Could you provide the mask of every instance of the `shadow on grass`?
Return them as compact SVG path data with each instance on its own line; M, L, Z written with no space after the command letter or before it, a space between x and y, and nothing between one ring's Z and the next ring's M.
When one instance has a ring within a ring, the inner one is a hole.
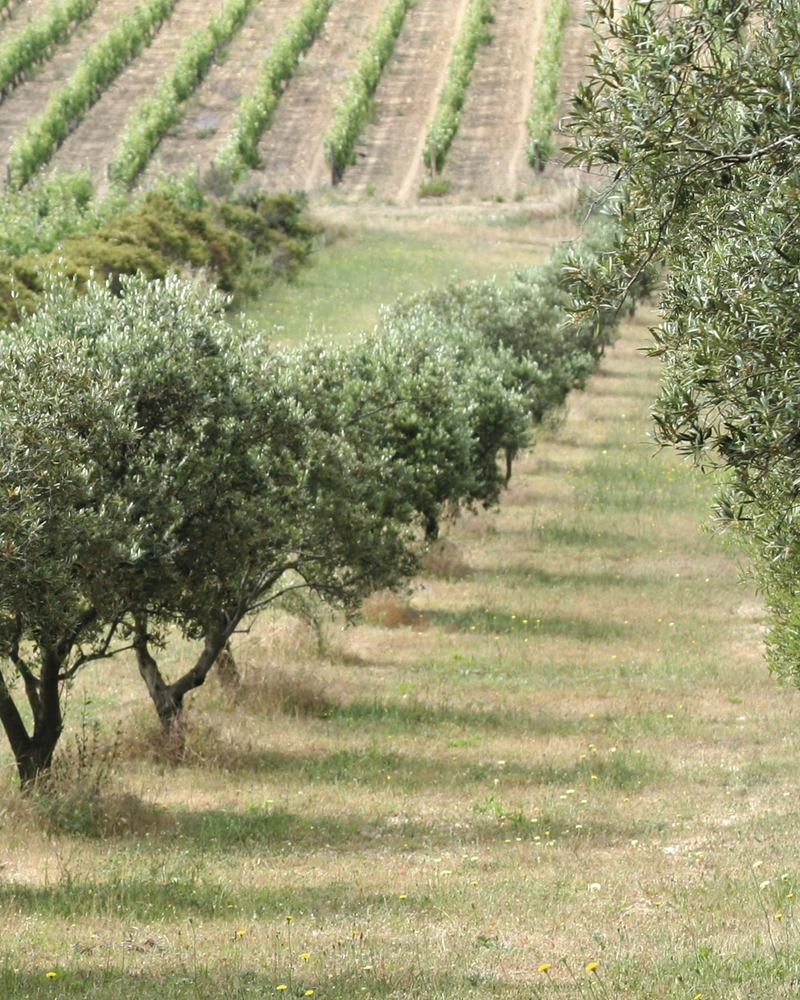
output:
M660 780L671 772L665 765L657 766L647 755L619 753L606 757L584 756L574 762L557 764L490 760L474 763L459 759L457 755L446 758L382 750L376 747L355 748L316 755L242 749L231 746L229 758L215 760L215 765L227 774L243 776L251 772L270 779L281 787L294 788L313 784L338 785L375 790L387 787L390 781L392 789L419 793L453 791L460 794L464 788L484 782L490 783L498 781L523 786L561 786L598 781L611 787L626 790Z
M275 995L282 983L281 976L250 968L243 962L235 972L221 967L218 971L204 967L181 968L166 974L127 971L121 959L118 966L86 971L44 968L23 972L0 966L0 994L6 1000L53 1000L54 995L63 1000L83 1000L87 997L119 997L130 1000L217 1000L223 997L265 997ZM521 988L518 980L510 981L484 969L477 953L475 967L444 971L440 974L419 965L419 959L402 963L401 971L355 968L325 977L324 996L329 1000L352 1000L353 996L367 997L371 1000L401 996L414 1000L424 998L459 997L465 1000L484 1000L488 994L499 1000L518 1000ZM307 981L295 979L292 992L286 991L286 997L305 996L307 988L319 988L310 975Z
M332 881L322 886L287 890L254 886L187 872L164 878L163 872L139 873L122 871L88 879L63 878L58 882L43 886L17 885L0 885L0 903L23 914L35 914L43 919L76 921L81 918L104 919L130 927L140 923L152 927L157 923L195 917L199 920L221 922L220 939L236 943L236 932L244 920L276 921L276 930L284 930L286 914L294 914L295 927L302 927L303 914L313 914L314 923L342 915L397 909L407 902L393 893L363 892L352 882ZM151 948L156 956L161 950L158 941L151 938L140 950L134 937L130 942L120 939L119 945L137 951ZM433 904L430 895L420 897L415 904L423 911ZM80 943L81 932L78 926L74 935ZM0 992L5 1000L10 994Z
M220 810L175 815L182 857L171 853L169 836L109 863L107 868L79 877L69 873L44 885L0 883L0 906L22 919L31 914L45 920L65 920L75 925L74 936L80 948L80 919L106 920L126 927L147 926L189 918L221 922L220 939L229 936L232 944L243 919L273 921L283 928L286 914L294 914L298 930L306 913L317 923L348 916L356 922L362 913L427 913L441 909L442 897L453 892L453 883L474 884L475 869L469 862L459 866L442 885L366 892L354 881L342 879L304 887L266 887L211 873L221 857L235 858L239 849L262 852L265 858L281 853L346 850L350 857L366 849L377 857L422 849L427 852L457 845L466 853L521 843L569 843L576 848L605 847L630 839L634 829L586 818L579 828L573 822L543 816L530 817L511 811L499 812L488 799L475 805L473 819L454 828L450 823L437 827L418 822L389 823L364 814L342 822L316 816L301 817L281 810L258 809L242 813ZM0 990L0 997L17 996ZM138 951L135 941L126 946Z
M485 783L490 787L498 783L535 788L546 786L559 789L576 785L587 789L593 784L623 791L630 791L662 781L673 773L667 764L655 762L645 754L616 753L605 757L586 755L573 762L528 764L512 761L486 761L468 764L460 760L385 752L372 747L334 752L315 757L301 757L277 753L256 754L242 760L243 769L269 770L285 784L310 783L341 784L378 790L391 781L392 788L408 792L440 792L450 790L460 793Z
M535 566L529 562L505 564L500 572L496 569L471 571L471 578L476 581L486 580L492 582L498 579L523 583L531 588L537 585L547 587L592 591L598 587L608 588L630 586L630 575L624 577L618 573L609 570L572 572L550 571ZM618 551L626 551L623 546Z
M535 535L545 547L556 546L571 549L601 549L605 551L621 551L633 544L638 544L638 537L633 534L616 530L599 529L556 519L549 521L535 529Z
M333 707L328 716L331 720L351 726L373 725L393 734L419 732L422 727L429 727L441 735L474 735L484 732L521 732L544 735L553 734L568 734L575 731L575 722L550 715L532 715L507 709L430 704L414 699L387 701L365 699L353 701Z
M557 637L586 642L613 640L627 635L628 631L622 623L613 621L602 621L574 616L554 615L538 618L530 611L526 617L499 612L490 608L475 607L462 610L426 610L426 620L444 630L499 635L515 635L529 639Z
M561 764L531 764L495 761L468 763L431 757L407 756L368 748L309 757L276 753L250 755L247 765L274 772L281 787L335 782L352 789L367 806L343 815L293 813L274 804L270 798L241 810L224 808L200 810L158 809L145 802L131 810L131 825L105 834L105 824L98 819L106 801L102 795L88 803L86 822L73 825L72 834L113 842L140 842L141 856L158 857L160 843L185 848L186 862L166 884L163 891L171 897L185 881L184 870L194 870L193 858L258 850L278 855L300 851L352 851L440 849L452 843L454 835L466 844L500 839L509 823L515 826L518 835L537 835L536 818L504 805L501 795L517 800L521 794L546 789L585 794L589 791L633 794L671 776L669 769L642 755L617 754L604 759L592 756ZM403 802L414 802L417 796L454 792L456 802L473 803L462 819L432 823L406 816L407 805L382 802L381 812L369 808L369 794L390 786L392 791L409 797ZM604 842L618 834L612 827L598 827L597 834ZM153 877L156 883L165 882L162 865L156 864ZM0 886L0 905L6 893L27 890ZM192 895L182 896L181 906L192 906ZM147 815L154 816L152 828L148 826Z

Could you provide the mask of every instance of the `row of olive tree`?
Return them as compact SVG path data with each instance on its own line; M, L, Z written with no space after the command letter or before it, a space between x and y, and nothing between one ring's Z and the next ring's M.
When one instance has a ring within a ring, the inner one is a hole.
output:
M401 587L417 570L423 536L435 538L441 520L464 507L497 503L506 478L496 461L499 451L513 454L528 441L530 423L561 403L569 386L581 383L597 354L581 329L564 327L565 312L551 309L523 346L486 329L485 316L497 316L498 285L472 286L462 313L420 300L386 314L378 331L348 347L316 343L297 350L271 351L252 330L233 330L223 317L224 298L175 277L153 282L140 277L120 279L120 295L92 282L80 297L69 284L55 284L43 297L37 313L0 334L0 489L0 629L0 717L24 786L49 768L63 727L61 692L84 664L131 649L163 727L178 732L185 694L200 686L233 633L269 603L302 588L349 615L375 587ZM178 677L166 678L158 654L178 631L199 644L196 658ZM504 318L510 330L526 320L520 301ZM23 711L12 679L20 686L29 707Z
M288 587L307 586L332 603L350 610L374 586L397 584L414 567L407 526L396 501L406 472L379 452L358 450L335 422L311 412L294 359L268 353L251 338L236 336L220 315L223 301L176 279L150 283L131 278L118 298L96 284L81 298L65 287L50 291L38 313L22 327L8 330L3 347L0 407L3 494L0 561L0 644L22 680L33 719L33 732L28 733L7 684L0 683L0 715L24 783L49 767L62 727L59 690L86 662L132 647L160 718L167 727L179 720L185 692L200 685L236 626ZM202 644L195 663L175 681L165 681L154 654L176 626Z

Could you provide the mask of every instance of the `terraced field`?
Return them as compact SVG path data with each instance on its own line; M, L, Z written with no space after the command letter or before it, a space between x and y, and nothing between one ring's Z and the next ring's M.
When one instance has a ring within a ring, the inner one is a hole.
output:
M340 193L347 198L369 194L404 205L414 201L425 175L422 150L469 0L418 0L408 11L391 56L379 80L369 123L357 141L354 160L341 177ZM532 94L535 57L540 40L546 0L494 0L490 44L480 45L455 141L443 171L455 196L511 196L530 189L537 179L525 158L525 121ZM333 0L322 30L296 64L258 147L261 164L251 173L256 184L267 190L319 190L331 186L331 170L325 159L324 139L332 114L388 0ZM252 92L263 62L286 26L302 8L301 0L261 0L252 5L243 24L181 109L181 119L161 141L145 174L145 180L159 171L208 170L231 130L241 98ZM53 161L58 168L90 167L99 190L105 186L108 168L132 108L155 91L184 42L223 10L224 0L179 0L148 46L105 88L82 118L73 122ZM132 9L125 0L99 0L94 10L49 57L0 103L0 169L5 168L14 139L46 106L51 93L68 79L89 47ZM567 36L563 80L570 89L583 69L584 32L579 27L581 7L575 3ZM12 6L0 25L0 44L20 33L31 19L44 18L48 7L43 0L29 0Z

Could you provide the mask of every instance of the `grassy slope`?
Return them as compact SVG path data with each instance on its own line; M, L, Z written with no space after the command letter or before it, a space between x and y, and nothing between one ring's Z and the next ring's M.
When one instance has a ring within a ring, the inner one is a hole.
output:
M505 273L512 265L537 263L548 257L553 241L572 235L572 226L552 205L486 203L482 205L434 207L426 206L417 213L369 204L364 208L342 206L324 197L312 202L311 213L325 228L327 239L291 285L274 285L265 301L255 301L242 312L274 334L277 341L296 342L311 331L339 338L373 327L380 305L433 284L442 283L456 276L464 281Z
M757 602L737 585L734 561L698 526L707 508L708 486L666 453L654 456L645 436L658 367L640 354L646 327L636 320L558 429L521 462L501 511L465 517L449 533L435 565L409 600L378 598L358 630L327 629L327 655L317 656L313 637L292 619L266 618L238 645L246 688L235 710L216 681L195 695L190 755L177 770L151 761L151 716L131 665L85 675L94 700L84 711L104 725L100 751L83 737L86 778L114 766L97 809L79 788L68 820L77 833L43 838L34 808L17 802L7 773L0 863L0 997L151 998L280 996L437 998L522 997L794 997L799 953L794 894L800 875L794 819L798 694L776 688L761 664ZM121 758L101 759L119 719ZM70 705L73 728L80 723L80 690ZM290 315L306 311L301 293Z

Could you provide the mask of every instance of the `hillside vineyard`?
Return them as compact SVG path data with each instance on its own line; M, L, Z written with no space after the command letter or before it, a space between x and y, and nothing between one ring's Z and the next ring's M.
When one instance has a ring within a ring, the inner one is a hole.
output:
M153 0L133 8L124 0L64 0L54 7L43 0L10 3L0 28L0 157L6 189L22 187L40 168L89 169L100 194L113 181L130 186L161 173L231 168L231 148L238 144L237 175L247 173L265 191L320 189L336 180L343 195L371 194L404 202L414 197L429 173L424 161L439 98L476 17L475 0L420 0L392 13L390 0ZM440 170L454 193L511 197L536 178L525 157L526 123L535 84L535 63L547 7L545 0L495 0L483 14L482 35L466 85L455 137ZM354 80L370 62L381 45L381 70L371 83L364 120L344 170L334 179L330 163L332 123ZM580 63L580 11L574 8L565 40L565 83ZM389 16L396 18L388 40L377 38Z

